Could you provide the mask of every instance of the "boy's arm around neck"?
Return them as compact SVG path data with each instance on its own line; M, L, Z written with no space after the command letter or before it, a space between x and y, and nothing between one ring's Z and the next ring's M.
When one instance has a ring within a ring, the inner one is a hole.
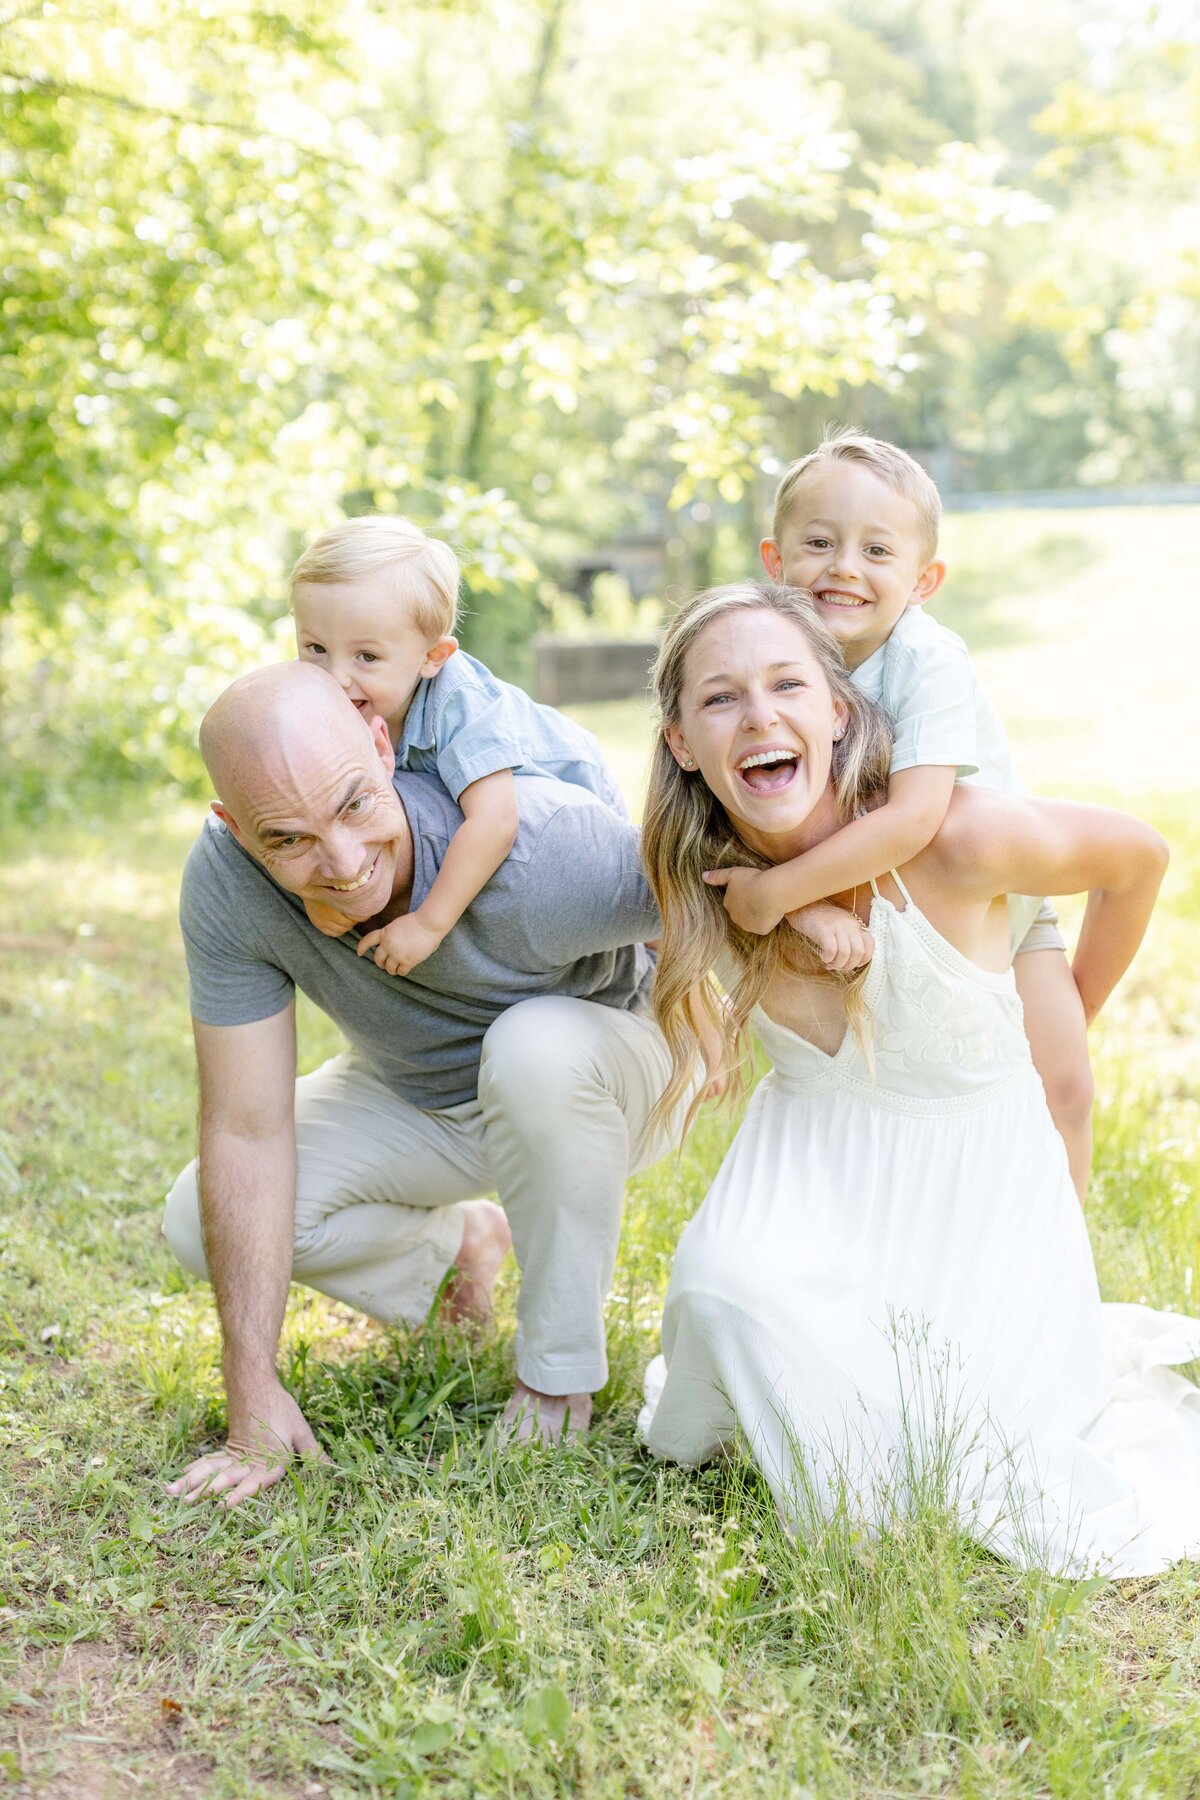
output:
M705 878L725 887L726 911L742 929L761 933L773 929L785 915L864 884L911 860L933 840L944 821L954 789L955 767L930 765L900 771L891 778L887 802L845 826L801 856L767 870L725 870Z
M432 929L444 937L507 858L517 839L519 819L514 777L508 767L481 778L469 785L458 798L464 821L454 833L435 879L417 911Z

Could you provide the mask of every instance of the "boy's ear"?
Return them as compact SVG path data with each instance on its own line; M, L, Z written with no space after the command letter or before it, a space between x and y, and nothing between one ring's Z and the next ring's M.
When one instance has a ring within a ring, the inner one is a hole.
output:
M226 826L237 841L245 847L245 839L235 819L220 800L215 800L210 803L211 810Z
M369 718L369 727L376 752L385 769L389 781L394 772L396 761L395 751L392 745L387 723L381 715L375 714Z
M430 679L436 675L458 648L457 638L447 635L439 638L428 649L420 670L420 679Z
M767 537L760 542L760 556L764 570L771 581L782 582L783 560L777 541L773 538Z
M947 572L946 564L940 560L936 559L929 563L918 578L908 604L913 605L921 605L931 598L941 585Z

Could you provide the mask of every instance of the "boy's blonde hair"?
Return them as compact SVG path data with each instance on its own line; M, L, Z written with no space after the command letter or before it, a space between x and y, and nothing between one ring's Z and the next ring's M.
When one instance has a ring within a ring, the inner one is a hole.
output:
M390 571L395 600L409 608L415 626L432 641L453 634L458 612L459 566L453 550L402 516L385 514L360 516L344 520L321 535L302 553L291 572L288 585L289 603L293 605L297 587L303 584L321 585L350 582Z
M863 465L912 506L923 557L931 561L937 550L941 511L940 495L931 477L912 456L898 446L852 429L831 430L817 448L788 467L776 492L772 536L779 545L801 485L809 474L835 462L855 462Z

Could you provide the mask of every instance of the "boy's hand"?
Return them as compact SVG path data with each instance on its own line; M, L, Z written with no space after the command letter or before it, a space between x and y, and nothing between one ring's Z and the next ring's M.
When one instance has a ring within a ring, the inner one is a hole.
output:
M813 942L825 967L833 971L850 972L865 966L872 958L875 946L872 934L853 913L830 902L822 901L786 915L788 922L793 928Z
M430 927L422 921L418 912L397 919L386 926L366 934L360 941L357 952L360 957L373 950L376 965L393 976L403 976L429 957L438 948L445 934Z
M354 922L334 908L317 902L305 902L305 911L311 923L326 936L340 937L350 930Z
M706 872L702 877L708 885L724 888L723 903L730 918L743 930L760 935L766 934L775 928L784 916L784 909L775 903L769 878L771 871L736 867Z

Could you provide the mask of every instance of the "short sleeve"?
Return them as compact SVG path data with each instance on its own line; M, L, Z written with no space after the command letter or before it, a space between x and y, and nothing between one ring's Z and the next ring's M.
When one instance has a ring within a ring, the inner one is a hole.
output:
M520 767L527 759L520 722L503 688L487 688L481 683L462 683L450 688L443 699L436 701L433 711L434 760L439 777L456 802L467 787L488 775Z
M975 676L965 647L948 634L937 642L922 644L919 650L905 651L885 677L881 700L893 723L894 739L891 773L922 766L953 766L959 776L974 774L978 768L978 733Z
M541 896L536 915L525 920L528 938L548 966L565 965L596 953L647 942L660 936L661 924L640 859L640 831L601 802L589 799L559 807L540 834L534 855L543 879L530 884L530 891Z
M222 866L223 858L207 827L188 857L180 893L180 921L188 971L191 1014L203 1024L225 1026L251 1023L277 1015L289 1005L295 988L291 978L274 962L254 923L253 895L240 893L239 871ZM229 855L241 854L230 845Z

